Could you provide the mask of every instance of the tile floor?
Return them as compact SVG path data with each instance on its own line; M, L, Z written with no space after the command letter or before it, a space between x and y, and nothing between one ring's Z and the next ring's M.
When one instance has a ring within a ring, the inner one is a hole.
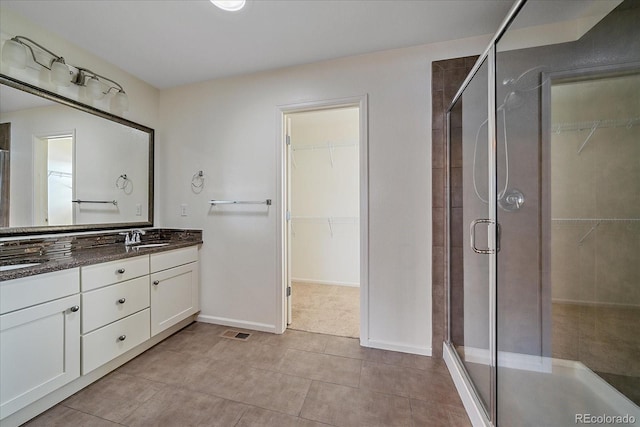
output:
M241 426L279 427L358 426L366 427L381 426L471 426L443 361L439 359L360 347L356 339L289 330L283 335L254 332L246 342L220 337L227 327L196 322L29 422L28 426Z
M354 287L296 282L292 282L292 315L293 321L289 327L296 330L321 333L355 338L359 337L360 311L360 288Z

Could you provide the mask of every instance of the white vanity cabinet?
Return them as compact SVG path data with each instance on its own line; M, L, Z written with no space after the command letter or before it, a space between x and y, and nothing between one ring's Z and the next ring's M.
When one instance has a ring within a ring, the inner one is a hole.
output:
M82 321L82 375L86 374L142 343L150 338L149 281L149 255L81 267L82 304L83 308Z
M199 310L199 246L192 246L15 279L0 281L0 425L13 427L21 424L76 392L189 324Z
M194 246L150 255L151 256L150 264L151 268L151 337L199 311L199 273L198 248Z
M5 281L0 283L0 371L0 419L4 418L79 377L80 373L80 331L81 317L79 289L79 268L72 269Z

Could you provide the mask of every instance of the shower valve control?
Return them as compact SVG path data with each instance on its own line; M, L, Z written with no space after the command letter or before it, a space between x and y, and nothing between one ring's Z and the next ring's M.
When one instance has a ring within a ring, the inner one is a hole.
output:
M499 205L504 211L511 212L517 211L521 208L525 201L524 194L519 190L514 188L507 191L503 196L498 202Z

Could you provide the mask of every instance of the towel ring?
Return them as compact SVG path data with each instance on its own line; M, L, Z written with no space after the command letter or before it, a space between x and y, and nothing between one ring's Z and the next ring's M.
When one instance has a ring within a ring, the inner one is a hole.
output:
M118 189L125 190L129 184L131 182L130 181L126 174L121 174L116 180L116 186Z
M193 189L200 189L203 187L204 183L204 175L202 169L194 174L191 181L191 185Z

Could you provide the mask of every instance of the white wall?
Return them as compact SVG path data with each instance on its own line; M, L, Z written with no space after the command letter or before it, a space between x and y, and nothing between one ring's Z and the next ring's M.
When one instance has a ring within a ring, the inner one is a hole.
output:
M295 160L290 168L291 183L290 198L292 231L291 236L291 268L292 280L298 282L358 286L360 281L359 184L359 108L341 108L289 114L292 156Z
M205 244L202 249L202 319L275 331L279 314L276 309L279 294L277 255L277 208L280 172L277 168L280 125L279 105L348 97L368 94L369 130L369 290L368 301L369 331L362 331L362 341L365 345L429 354L431 338L431 121L431 61L440 59L478 54L488 42L487 36L346 58L249 75L210 81L162 91L160 101L161 139L159 167L161 171L160 184L165 195L161 209L164 226L203 228ZM232 206L209 208L210 198L274 199L275 205L269 208ZM202 169L206 178L204 191L198 195L190 191L191 176ZM188 204L189 216L180 216L180 204Z

